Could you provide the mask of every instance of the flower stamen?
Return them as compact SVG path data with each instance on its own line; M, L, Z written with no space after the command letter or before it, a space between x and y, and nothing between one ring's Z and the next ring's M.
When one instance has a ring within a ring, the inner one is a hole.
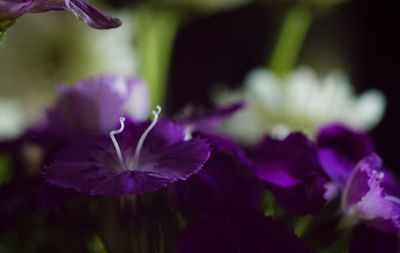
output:
M119 129L110 131L109 135L113 143L114 147L115 150L119 161L122 167L123 165L124 167L124 163L122 153L117 141L115 137L116 134L120 134L124 129L125 127L124 123L125 119L124 117L120 117L120 125L121 125Z
M138 167L139 163L140 153L145 140L147 136L157 123L159 114L161 113L161 108L158 104L155 111L154 109L152 112L153 116L153 119L151 123L146 129L143 133L139 140L136 148L134 157L132 170L134 170Z

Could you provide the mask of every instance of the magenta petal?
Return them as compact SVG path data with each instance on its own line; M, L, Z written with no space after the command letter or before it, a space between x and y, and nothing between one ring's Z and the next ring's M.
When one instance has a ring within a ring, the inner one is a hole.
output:
M382 180L384 179L385 175L380 158L376 155L372 155L363 159L362 159L354 169L344 189L342 197L342 206L345 212L352 217L355 217L365 221L368 224L384 231L395 231L400 229L400 200L393 196L388 195L385 190Z

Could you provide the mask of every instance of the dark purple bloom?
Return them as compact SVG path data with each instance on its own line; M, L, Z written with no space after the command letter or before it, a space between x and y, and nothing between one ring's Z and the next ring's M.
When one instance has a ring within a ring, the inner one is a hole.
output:
M0 0L0 26L2 21L13 20L27 13L45 12L52 10L64 10L72 12L76 16L83 22L94 28L101 29L105 29L114 28L120 26L121 24L120 20L112 17L104 13L95 7L90 5L82 0Z
M260 193L256 178L252 174L250 170L250 161L242 149L236 144L230 140L220 136L207 134L202 134L201 136L209 141L212 145L213 150L209 159L204 166L203 169L184 182L178 183L178 199L181 206L186 209L196 213L213 213L219 210L223 210L232 212L245 209L254 210L258 210L260 205Z
M325 191L324 186L328 181L319 163L317 153L316 145L310 141L302 133L292 133L283 140L276 140L266 137L259 143L255 149L253 156L255 165L255 172L260 181L264 183L273 194L281 206L289 212L294 214L303 215L318 211L325 203L324 196Z
M197 138L185 141L183 127L167 120L162 120L157 123L158 112L153 112L156 118L151 124L145 123L128 123L124 130L123 120L120 129L110 132L111 139L107 136L94 137L76 142L68 146L60 153L46 170L46 176L49 182L62 187L75 189L76 191L88 193L92 195L110 195L117 196L135 194L139 194L156 190L178 180L184 180L200 169L207 160L209 155L209 147L203 139Z
M289 231L281 224L273 220L258 213L249 212L247 213L236 214L232 215L228 213L216 214L206 217L191 225L183 232L178 245L178 253L219 253L223 252L238 253L244 252L259 253L271 252L288 253L302 253L308 251L297 236L293 232Z
M28 135L40 142L63 142L76 138L81 138L85 136L109 133L118 123L119 116L127 116L137 120L142 120L147 116L148 110L148 99L146 87L142 81L138 79L114 75L102 75L79 81L73 86L60 85L58 90L59 94L56 105L47 112L44 119L32 129Z

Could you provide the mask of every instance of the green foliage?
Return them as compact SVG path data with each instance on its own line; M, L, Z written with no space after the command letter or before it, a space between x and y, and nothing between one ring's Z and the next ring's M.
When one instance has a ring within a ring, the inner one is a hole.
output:
M88 241L87 245L90 253L107 253L107 251L103 242L99 236L95 235Z
M7 156L3 155L0 155L0 185L6 182L10 179L10 171L9 166L10 168L10 162Z
M6 30L12 25L16 22L15 21L14 19L3 19L3 21L0 17L0 43L3 40L6 34Z

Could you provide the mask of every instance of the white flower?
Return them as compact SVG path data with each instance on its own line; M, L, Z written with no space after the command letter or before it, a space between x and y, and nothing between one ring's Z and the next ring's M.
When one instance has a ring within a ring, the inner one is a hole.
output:
M124 23L120 28L100 31L88 28L69 16L62 13L49 13L41 15L29 15L19 18L18 22L7 33L7 37L0 45L0 94L16 99L22 106L26 117L30 122L43 107L51 102L54 97L54 86L63 81L70 83L83 78L102 73L112 74L131 75L136 74L137 68L136 55L134 49L134 43L133 18L127 14L118 13Z
M85 34L84 45L89 55L90 60L88 63L89 74L92 75L104 73L131 75L137 73L137 61L136 54L134 50L134 36L133 19L131 16L120 13L118 16L122 19L123 25L117 29L101 30L88 29Z
M16 101L0 99L0 140L15 137L22 133L25 123L21 107Z
M226 132L244 142L252 142L266 133L273 134L279 138L285 136L289 131L300 130L312 136L318 127L325 123L332 122L341 122L360 130L369 130L380 122L385 109L385 97L380 91L374 90L367 91L357 97L344 73L340 72L334 72L321 79L309 68L303 67L293 72L285 78L280 79L270 71L260 69L252 71L246 79L243 91L236 92L224 91L219 93L216 100L221 104L225 104L233 100L241 98L246 99L247 107L229 119L223 127Z

